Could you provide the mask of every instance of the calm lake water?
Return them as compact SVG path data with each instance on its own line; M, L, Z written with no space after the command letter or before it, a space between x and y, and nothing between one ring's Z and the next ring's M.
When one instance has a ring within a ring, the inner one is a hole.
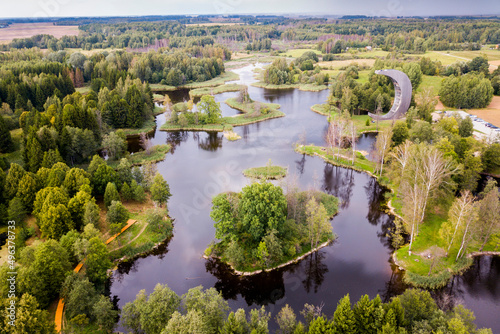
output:
M158 128L153 137L153 144L170 143L173 149L157 167L169 184L172 195L169 203L170 215L175 218L174 237L155 253L120 266L113 274L110 290L120 308L133 299L142 288L151 293L157 283L166 284L180 296L195 286L214 287L227 299L232 309L243 308L247 310L265 305L272 314L270 328L275 329L274 317L284 304L289 304L298 314L305 303L319 305L324 303L323 312L331 317L339 299L349 293L352 301L356 301L365 293L372 298L380 294L384 302L408 288L401 281L402 274L391 261L392 248L386 235L393 219L382 211L381 206L384 191L374 179L365 174L327 164L322 159L294 153L293 146L301 137L311 144L324 145L323 137L327 127L326 118L311 111L310 107L327 99L329 91L305 92L296 89L284 90L269 90L248 86L251 99L266 102L279 103L286 117L234 128L243 138L234 142L226 141L221 133L189 132L164 132L157 130L165 121L165 114L157 117ZM242 176L243 169L265 165L270 158L275 165L286 166L303 190L313 187L341 198L341 211L332 221L333 229L338 237L334 243L298 263L277 271L243 278L233 275L224 264L202 258L203 251L214 238L215 229L209 216L212 196L224 191L239 191L251 181ZM460 302L475 312L478 326L493 328L493 332L500 332L500 325L497 318L500 313L500 262L498 258L484 257L475 260L475 265L461 277L457 277L445 288L433 294L443 309ZM247 84L253 81L253 65L235 71L241 76L239 82ZM359 139L358 149L369 151L375 137L370 133ZM169 93L173 102L186 101L190 98L187 89ZM239 113L221 102L223 116L233 115ZM216 101L220 102L238 94L233 92L216 95Z

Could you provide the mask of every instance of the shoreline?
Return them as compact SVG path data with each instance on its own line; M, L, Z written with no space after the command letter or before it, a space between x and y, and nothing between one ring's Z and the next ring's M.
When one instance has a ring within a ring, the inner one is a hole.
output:
M438 275L426 276L421 275L409 270L398 261L397 254L397 250L394 250L391 255L392 262L401 270L406 272L403 278L405 283L415 287L429 289L436 289L446 285L454 275L460 275L472 266L472 261L467 261L466 265L456 268L452 268L448 267L439 274ZM395 191L390 187L379 182L379 177L371 172L355 166L347 165L333 161L324 157L317 153L310 154L299 150L305 145L302 145L295 148L296 153L306 154L310 156L316 156L333 165L351 169L365 173L371 177L375 178L380 185L387 189L392 193ZM500 256L500 252L484 251L480 252L473 252L466 254L465 258L470 259L479 256ZM388 199L386 213L394 217L396 217L404 221L403 217L397 213L395 208L392 204L392 199ZM415 278L421 279L423 282L416 282Z
M261 269L254 271L248 272L236 270L234 266L229 263L224 261L219 257L212 255L208 256L206 255L202 255L202 258L207 259L217 259L230 267L236 275L244 277L247 276L252 276L260 274L264 272L269 272L280 269L287 266L300 261L306 257L333 243L336 239L337 238L331 239L323 243L298 257L281 264L277 266L271 268Z

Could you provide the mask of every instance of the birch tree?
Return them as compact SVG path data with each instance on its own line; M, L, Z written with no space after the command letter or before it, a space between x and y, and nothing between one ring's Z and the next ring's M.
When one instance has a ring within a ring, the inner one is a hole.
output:
M401 178L403 177L407 166L411 158L412 147L412 143L408 140L407 140L402 144L397 146L391 154L391 155L395 160L399 170L400 168L400 174Z
M481 223L478 227L478 237L481 239L482 243L479 251L483 251L484 247L490 238L492 234L496 234L500 232L500 196L496 181L492 179L493 180L489 180L485 188L484 195L480 202L478 203L479 209L479 220Z
M309 236L311 243L311 249L317 247L320 240L323 235L327 233L332 233L332 227L330 223L328 218L328 214L325 208L322 203L318 203L314 197L311 197L306 206L307 223L309 230Z
M464 254L470 241L472 240L473 234L473 230L476 226L476 224L478 220L478 209L474 204L470 214L467 218L462 236L461 244L458 252L456 258L456 262Z
M470 191L463 191L460 198L456 199L453 204L449 211L448 217L448 221L444 223L439 232L442 238L447 242L448 246L447 245L446 255L448 255L451 248L454 242L459 230L461 230L465 222L469 220L469 216L472 214L474 207L473 201L474 199Z
M381 176L383 171L383 166L391 146L392 128L388 128L378 133L375 145L375 149L376 155L379 165L379 171L380 171L379 175Z
M422 155L422 167L420 175L424 189L423 208L422 208L420 221L424 220L426 208L428 201L433 192L444 182L448 183L447 178L457 171L457 167L453 168L451 159L444 158L443 153L434 147L430 146Z

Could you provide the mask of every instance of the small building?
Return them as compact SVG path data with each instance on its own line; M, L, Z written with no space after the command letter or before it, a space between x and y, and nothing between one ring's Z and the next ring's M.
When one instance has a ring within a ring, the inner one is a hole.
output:
M368 51L372 51L372 47L371 46L367 46L364 48Z

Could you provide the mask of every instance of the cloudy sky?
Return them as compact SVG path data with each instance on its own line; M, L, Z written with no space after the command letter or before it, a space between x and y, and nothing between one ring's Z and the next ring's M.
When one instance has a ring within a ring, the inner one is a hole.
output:
M500 0L353 0L349 1L341 0L181 0L47 0L0 0L0 17L71 16L115 16L138 15L204 14L285 13L320 14L340 15L349 14L360 14L376 16L455 15L500 14Z

